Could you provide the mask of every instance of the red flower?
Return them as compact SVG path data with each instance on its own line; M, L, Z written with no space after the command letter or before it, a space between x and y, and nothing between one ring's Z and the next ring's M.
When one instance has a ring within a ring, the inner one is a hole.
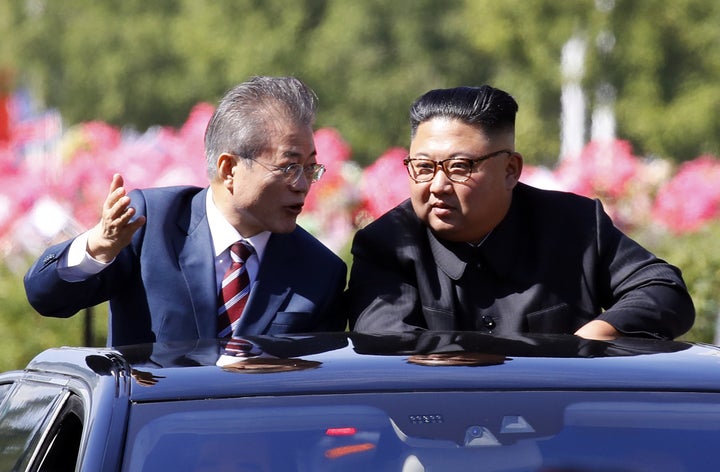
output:
M628 183L635 177L640 165L639 159L632 154L632 146L628 141L616 140L608 143L592 142L586 145L578 158L563 161L556 171L556 175L562 187L572 192L591 197L603 197L618 198L625 193Z
M367 212L369 217L373 219L377 218L409 197L409 185L407 172L402 162L407 155L407 150L402 148L390 148L371 165L365 168L360 182L361 202L362 209Z
M652 211L653 219L659 224L677 233L694 231L710 220L720 216L720 188L718 184L720 180L720 160L707 154L690 161L683 163L674 177L664 186L659 191Z
M317 162L324 165L326 169L324 176L317 182L313 184L311 189L306 198L305 202L304 211L311 212L315 210L329 198L337 198L337 192L342 192L348 182L343 172L345 163L349 161L351 154L351 148L343 139L337 130L330 128L321 128L314 133L314 137L317 154Z

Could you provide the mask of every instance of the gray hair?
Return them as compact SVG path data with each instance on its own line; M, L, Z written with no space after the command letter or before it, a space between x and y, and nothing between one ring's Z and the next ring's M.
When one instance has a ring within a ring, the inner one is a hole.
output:
M317 98L314 92L300 80L294 77L276 77L258 76L251 79L232 88L224 95L209 122L205 134L205 155L207 163L207 174L211 180L218 176L217 161L221 153L229 153L251 159L260 154L267 146L267 131L274 121L285 120L291 123L310 126L314 124L317 105Z

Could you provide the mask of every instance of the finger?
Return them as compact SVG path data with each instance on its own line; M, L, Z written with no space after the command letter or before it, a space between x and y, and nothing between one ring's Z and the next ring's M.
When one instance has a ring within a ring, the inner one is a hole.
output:
M124 181L121 175L116 173L113 176L110 186L109 191L104 204L105 208L110 208L121 198L125 195Z
M146 221L146 217L144 216L139 216L139 217L132 221L128 223L127 228L134 234L138 229L144 225Z
M123 246L129 243L133 236L141 226L145 223L146 219L144 216L141 216L124 225L117 227L117 232L113 238Z
M118 196L109 196L108 199L106 208L104 212L104 216L106 219L115 220L123 217L131 207L130 206L131 201L130 197L123 195ZM118 197L117 198L113 200L114 197Z
M123 186L124 184L124 180L120 173L115 173L112 178L109 193L112 193L117 189Z
M124 187L118 187L108 194L103 205L103 212L110 210L115 214L122 205L127 206L128 202L122 203L122 199L126 196L125 193ZM117 205L120 204L120 206Z
M120 227L128 225L131 220L135 214L136 210L133 207L125 206L117 215L114 219L116 226Z

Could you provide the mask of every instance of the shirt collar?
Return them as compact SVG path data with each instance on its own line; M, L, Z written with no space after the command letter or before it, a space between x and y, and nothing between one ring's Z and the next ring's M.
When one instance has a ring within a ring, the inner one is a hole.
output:
M259 260L262 260L263 255L271 233L267 230L248 238L243 237L222 215L213 200L212 188L209 187L206 198L206 211L211 237L213 244L214 256L217 257L225 251L234 243L240 240L247 241L252 245Z
M440 269L449 277L454 280L458 280L463 274L467 264L451 247L448 247L448 243L439 240L429 227L426 230L433 257Z
M504 219L497 225L478 249L486 267L494 272L500 277L517 279L517 277L522 275L523 271L518 269L519 266L526 265L536 258L528 252L528 243L534 237L529 228L525 225L526 215L522 214L521 204L515 191L510 207Z

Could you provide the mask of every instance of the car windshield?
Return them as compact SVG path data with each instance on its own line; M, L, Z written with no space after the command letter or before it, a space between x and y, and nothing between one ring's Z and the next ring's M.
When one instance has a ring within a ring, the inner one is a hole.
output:
M720 470L720 456L714 451L720 436L720 405L702 393L583 392L426 392L203 400L139 404L132 407L123 471L211 471L228 470L244 472L289 471L395 471L408 472L442 470L525 471L647 471Z

